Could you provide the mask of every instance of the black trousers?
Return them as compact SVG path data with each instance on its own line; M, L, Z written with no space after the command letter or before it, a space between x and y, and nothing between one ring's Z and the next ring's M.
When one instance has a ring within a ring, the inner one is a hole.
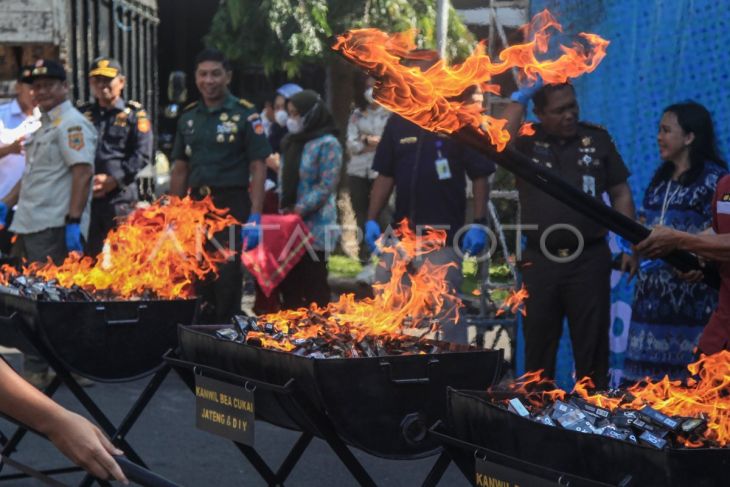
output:
M241 229L240 225L234 225L214 234L214 240L206 243L206 250L215 253L219 253L221 248L236 252L224 262L218 265L218 276L211 276L196 285L196 291L202 302L201 307L200 319L201 323L229 323L233 315L241 314L241 305L243 286L243 267L241 261L242 240L240 234ZM250 215L250 199L246 188L239 188L212 188L211 196L214 204L217 208L228 208L231 215L244 224ZM195 199L204 199L198 191L193 190L190 195Z
M120 218L126 217L133 209L133 202L120 202L114 203L104 198L100 199L93 199L91 206L91 215L87 243L85 247L85 254L95 257L102 251L104 241L109 231L116 227Z
M572 344L577 379L587 376L591 377L598 388L606 388L608 384L609 333L610 321L610 287L611 255L607 244L602 242L585 248L581 256L574 261L562 264L550 261L538 251L526 251L523 261L523 279L529 294L526 304L526 315L524 319L525 355L525 366L527 371L544 370L545 377L554 378L555 374L556 354L563 327L563 320L567 316Z
M278 289L282 297L282 309L296 309L309 306L312 302L320 306L326 306L330 301L331 291L327 279L328 272L324 252L316 252L316 260L306 253L280 284Z

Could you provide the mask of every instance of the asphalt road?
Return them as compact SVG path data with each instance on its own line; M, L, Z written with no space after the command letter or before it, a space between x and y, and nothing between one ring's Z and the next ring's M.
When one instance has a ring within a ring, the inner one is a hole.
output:
M173 372L167 379L126 438L152 470L183 486L191 487L196 486L262 486L267 485L230 441L196 429L194 425L194 404L193 395ZM353 486L358 485L323 440L315 439L293 471L286 484L292 486ZM407 461L385 460L355 450L356 456L379 486L416 486L421 484L436 458ZM86 390L113 421L119 421L146 384L146 380L117 384L98 384ZM256 446L269 465L279 465L296 439L298 434L261 422L256 422ZM22 461L37 469L65 466L69 464L46 440L30 435L20 444L19 450L12 458ZM457 469L451 464L439 486L465 487L469 484ZM88 416L66 387L62 387L54 397L64 406ZM20 487L43 485L34 480L12 480L0 484ZM56 478L67 485L77 485L81 478L81 474L67 474ZM0 430L7 435L12 431L12 425L0 419ZM6 356L17 369L20 362L18 353ZM6 466L1 474L15 472Z

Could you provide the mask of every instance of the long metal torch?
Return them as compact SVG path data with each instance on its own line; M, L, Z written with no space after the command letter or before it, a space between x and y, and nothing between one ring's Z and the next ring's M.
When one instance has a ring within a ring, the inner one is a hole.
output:
M489 140L469 125L451 136L457 140L468 145L487 156L499 165L575 210L581 213L634 244L638 243L648 237L651 231L642 225L576 188L554 173L537 164L509 144L503 152L497 152ZM674 251L662 259L681 271L700 270L704 273L704 282L713 288L720 289L720 275L714 266L701 266L695 255L685 251Z

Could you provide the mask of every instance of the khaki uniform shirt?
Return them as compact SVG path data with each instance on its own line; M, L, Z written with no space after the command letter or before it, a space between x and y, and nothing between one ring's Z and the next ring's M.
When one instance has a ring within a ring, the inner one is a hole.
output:
M65 219L69 212L72 186L72 166L79 164L93 165L96 150L97 134L92 124L67 100L48 112L41 115L42 126L33 136L32 140L26 148L26 166L22 177L20 195L15 215L10 230L19 234L27 234L39 232L47 229L65 226ZM88 230L91 195L91 181L89 181L89 198L81 219L81 231L85 236Z

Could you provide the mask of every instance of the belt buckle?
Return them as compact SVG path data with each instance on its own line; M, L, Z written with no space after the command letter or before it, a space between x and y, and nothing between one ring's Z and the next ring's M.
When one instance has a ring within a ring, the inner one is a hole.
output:
M209 196L212 192L211 188L207 185L202 185L198 190L199 194L204 197Z
M562 249L558 249L558 256L562 258L564 258L570 256L571 251L567 248L560 248Z

